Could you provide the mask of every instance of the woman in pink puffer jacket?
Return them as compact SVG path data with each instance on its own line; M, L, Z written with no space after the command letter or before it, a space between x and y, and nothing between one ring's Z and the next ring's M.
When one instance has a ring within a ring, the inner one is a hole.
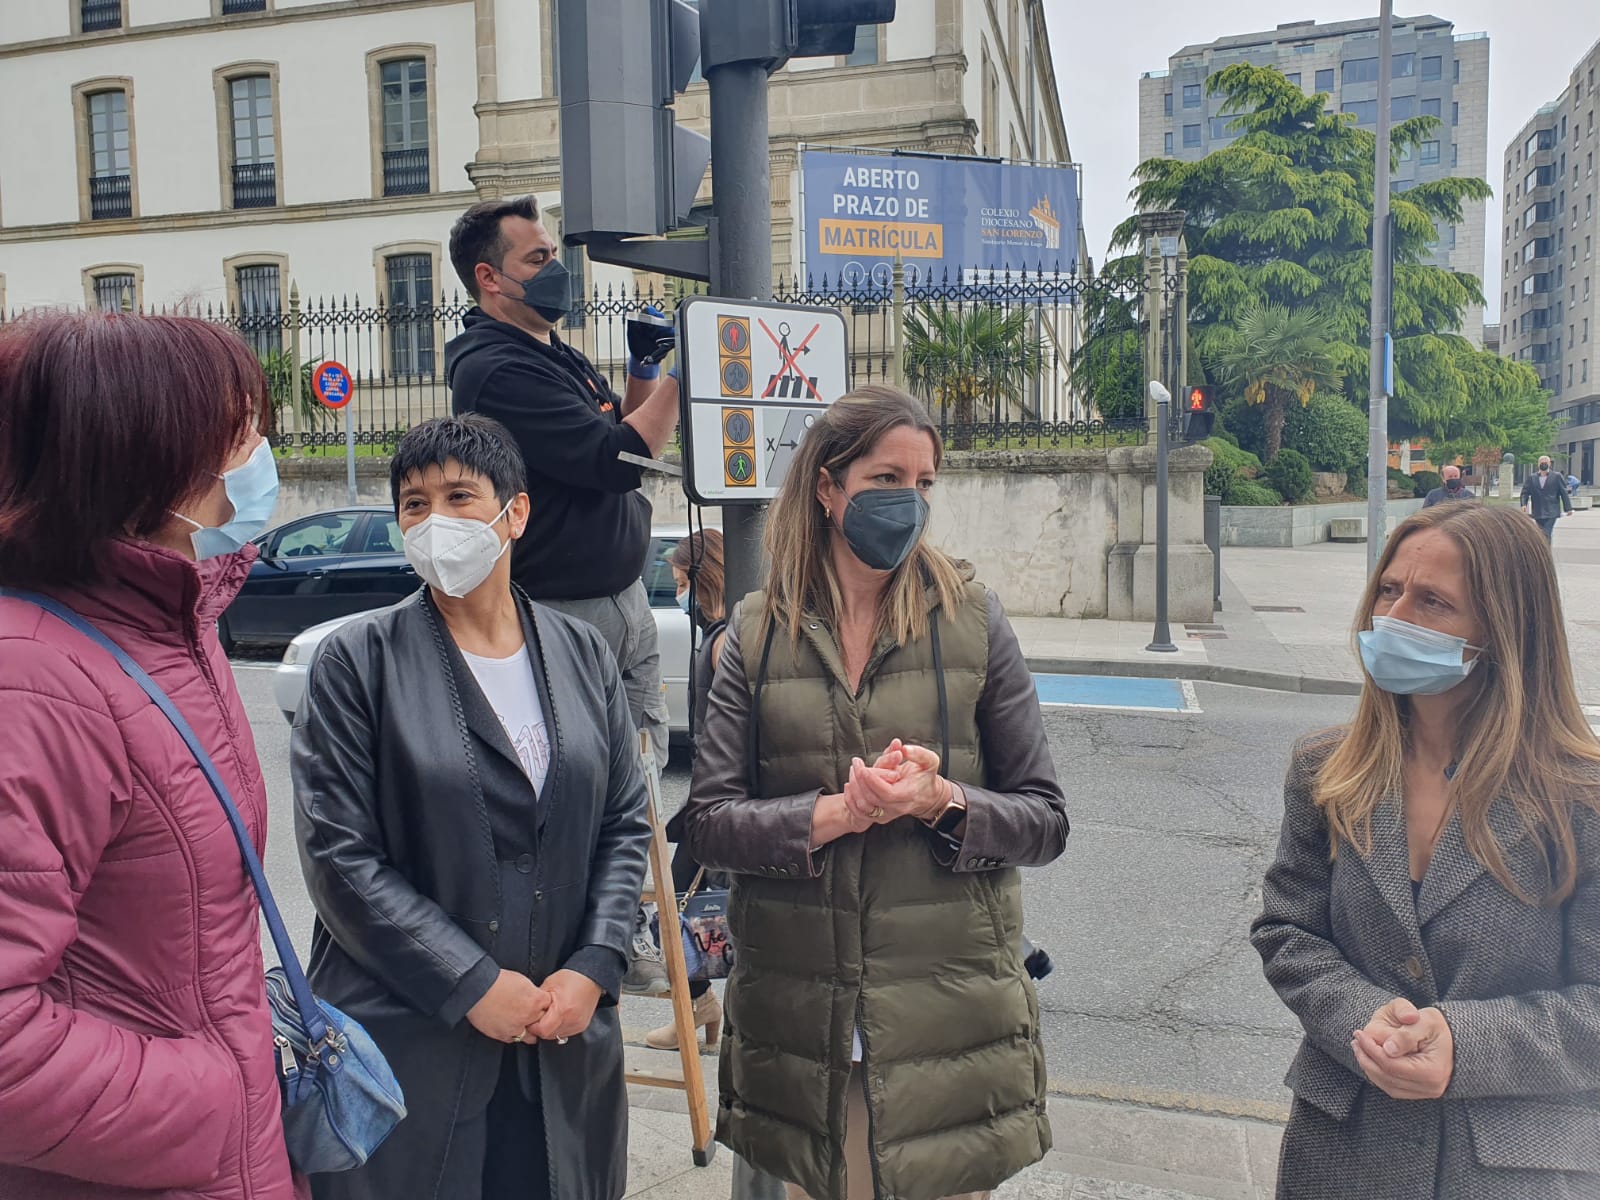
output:
M283 1140L255 896L221 807L175 730L102 649L31 604L0 597L0 1196L10 1200L289 1200L297 1194ZM122 646L174 700L215 761L261 848L265 838L266 792L245 714L215 632L216 619L241 586L256 552L240 545L263 520L277 491L275 466L260 433L268 411L262 369L237 335L195 319L60 313L24 319L0 330L0 586L46 592L74 609Z

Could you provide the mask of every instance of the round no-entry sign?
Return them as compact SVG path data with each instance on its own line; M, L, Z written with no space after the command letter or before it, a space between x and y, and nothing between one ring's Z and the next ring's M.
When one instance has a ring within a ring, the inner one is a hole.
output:
M326 361L317 366L313 373L313 389L319 401L330 409L341 409L349 403L353 391L351 375L343 365L335 361Z

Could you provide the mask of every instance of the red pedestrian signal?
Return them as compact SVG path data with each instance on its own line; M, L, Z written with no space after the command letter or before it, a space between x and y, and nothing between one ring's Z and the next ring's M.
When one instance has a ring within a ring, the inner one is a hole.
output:
M1185 410L1183 416L1183 439L1187 442L1202 441L1211 435L1215 419L1214 393L1210 386L1198 385L1187 389Z

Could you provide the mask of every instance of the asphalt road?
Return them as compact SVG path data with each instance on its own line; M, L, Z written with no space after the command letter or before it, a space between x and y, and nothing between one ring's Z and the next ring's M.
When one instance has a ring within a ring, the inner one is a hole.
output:
M1290 746L1298 734L1346 719L1354 699L1277 693L1202 683L1195 685L1199 713L1152 713L1073 708L1046 710L1046 729L1074 823L1067 851L1055 865L1029 872L1025 881L1028 934L1050 951L1057 970L1039 986L1052 1091L1247 1115L1280 1115L1289 1097L1281 1082L1298 1037L1296 1024L1262 980L1259 960L1247 941L1248 924L1258 910L1260 879L1275 846L1281 811L1281 784ZM312 916L300 879L291 825L287 727L271 699L269 668L240 662L235 668L268 782L272 814L267 869L295 940L304 952ZM624 1026L639 1030L669 1019L661 1002L628 998ZM665 781L669 808L680 804L689 784L686 767L675 758Z

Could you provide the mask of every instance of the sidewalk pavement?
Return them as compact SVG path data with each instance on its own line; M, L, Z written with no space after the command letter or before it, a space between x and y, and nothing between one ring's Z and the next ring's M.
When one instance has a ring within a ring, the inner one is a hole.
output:
M1223 547L1223 603L1210 624L1171 626L1178 654L1148 652L1153 626L1148 622L1026 617L1012 618L1023 650L1035 670L1122 675L1153 675L1307 692L1355 693L1362 677L1351 644L1351 624L1366 578L1366 545L1359 543L1323 543L1294 549ZM1554 547L1573 666L1581 700L1587 705L1600 705L1600 507L1561 518L1555 529Z
M1028 1169L995 1191L995 1200L1271 1200L1282 1126L1265 1121L1180 1112L1126 1103L1052 1096L1047 1105L1054 1133L1054 1147L1041 1163ZM707 1168L693 1166L686 1101L681 1091L630 1087L629 1200L722 1200L730 1195L732 1156L720 1145ZM676 1069L677 1055L628 1045L628 1064L662 1070ZM716 1057L702 1056L714 1115Z

